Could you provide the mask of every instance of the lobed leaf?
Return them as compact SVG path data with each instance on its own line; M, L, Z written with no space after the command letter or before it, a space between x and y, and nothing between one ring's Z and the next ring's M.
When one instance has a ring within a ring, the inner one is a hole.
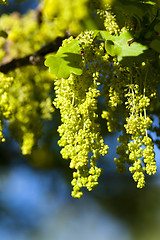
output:
M145 46L137 42L131 41L132 42L130 45L129 41L134 38L132 36L129 32L122 32L119 36L111 35L109 32L105 31L95 31L95 38L100 40L104 40L105 42L105 48L108 54L109 54L112 56L116 56L118 60L119 61L120 61L125 57L130 57L128 56L134 57L139 55L143 53L144 50L147 50L147 46Z
M65 46L64 47L60 47L55 56L50 56L46 59L45 64L48 68L49 66L49 71L59 78L68 78L71 72L77 75L81 75L82 74L82 70L80 67L81 59L80 48L78 40L74 39L72 41Z

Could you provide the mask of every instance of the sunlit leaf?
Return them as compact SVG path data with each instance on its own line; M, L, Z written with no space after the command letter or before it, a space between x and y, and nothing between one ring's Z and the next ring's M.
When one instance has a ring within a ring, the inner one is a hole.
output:
M147 50L147 47L139 43L135 42L132 36L129 32L124 32L119 35L120 36L111 35L109 32L105 31L95 31L95 38L99 39L100 40L104 40L105 42L105 48L108 54L109 54L112 56L117 56L118 61L120 61L124 58L122 57L126 57L133 56L131 57L137 56L143 53L144 50Z
M139 43L132 41L133 38L129 32L124 32L119 35L121 36L113 36L112 41L113 42L107 40L105 44L106 51L112 56L117 56L118 61L121 61L123 57L134 56L132 57L140 55L145 50L147 50L147 47ZM131 45L130 43L131 41Z
M74 39L64 47L60 47L56 55L52 56L50 56L46 59L45 64L48 68L49 66L49 71L55 75L56 77L63 78L68 78L71 72L77 75L81 75L82 73L82 69L80 68L81 56L80 52L80 48L78 40Z

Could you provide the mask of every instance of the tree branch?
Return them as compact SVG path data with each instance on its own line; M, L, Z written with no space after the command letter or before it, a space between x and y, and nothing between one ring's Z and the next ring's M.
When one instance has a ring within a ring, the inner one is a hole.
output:
M18 68L29 65L41 65L43 64L45 55L52 52L57 52L57 51L62 44L62 41L70 36L67 34L66 33L65 37L59 37L55 39L56 40L52 42L43 47L39 50L35 52L30 55L26 56L22 58L14 59L8 63L7 63L0 65L0 72L5 73L5 74L17 68Z

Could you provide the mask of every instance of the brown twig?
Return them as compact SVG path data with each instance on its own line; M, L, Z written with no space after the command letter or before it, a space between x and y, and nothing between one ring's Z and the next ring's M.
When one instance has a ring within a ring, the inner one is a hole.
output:
M64 39L69 37L68 33L67 35L66 33L65 37L58 37L52 42L43 47L39 50L29 55L22 58L14 59L9 62L10 63L5 63L1 65L0 66L0 72L5 73L5 74L9 72L9 71L13 71L14 69L29 65L41 65L43 64L45 55L52 52L57 52L57 51L62 44L62 42Z

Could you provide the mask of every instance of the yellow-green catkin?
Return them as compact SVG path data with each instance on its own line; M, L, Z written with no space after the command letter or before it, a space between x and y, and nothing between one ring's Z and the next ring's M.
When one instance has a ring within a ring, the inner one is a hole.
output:
M116 21L116 17L114 13L113 14L111 6L110 4L106 4L105 6L105 10L101 10L103 9L97 11L97 12L103 20L104 22L104 26L106 30L110 32L110 34L117 35L120 33L120 29Z
M81 190L82 187L86 187L90 192L98 183L98 179L102 172L101 168L97 167L97 159L100 158L100 155L105 156L108 152L108 146L104 144L103 138L100 134L99 124L97 122L98 115L97 114L97 98L101 92L97 89L99 84L98 79L99 73L95 71L95 67L90 64L87 70L86 65L83 65L83 73L80 77L73 74L72 73L68 79L57 79L55 82L55 87L56 97L54 101L55 106L60 109L62 125L57 129L61 138L58 143L62 148L61 152L63 159L70 159L70 168L74 169L72 184L73 186L72 197L80 198L83 194ZM91 61L90 57L93 57L92 33L86 33L85 38L81 37L81 44L83 49L84 57L83 62L88 65Z
M24 68L22 73L18 68L14 74L14 81L9 91L9 101L12 111L12 115L9 124L9 128L11 133L18 141L20 143L22 154L26 155L31 154L33 148L37 143L40 138L43 134L43 120L50 120L54 111L53 105L51 100L49 96L51 89L53 80L48 73L44 70L39 71L37 67L33 66L29 66Z
M156 173L157 169L155 158L155 155L153 141L148 135L148 130L152 124L152 120L147 116L146 111L147 107L150 105L150 101L149 97L145 96L145 94L141 94L139 88L138 84L130 84L128 87L127 92L125 96L127 98L126 105L130 115L126 119L126 123L124 126L126 133L129 139L128 143L122 144L121 147L124 153L128 155L128 160L125 158L121 160L121 155L118 159L114 159L118 169L121 168L124 163L127 162L132 166L128 168L133 175L134 182L137 182L137 188L143 188L145 185L145 173L150 175ZM120 147L118 147L118 152Z
M0 0L0 4L3 4L8 5L8 1L6 0Z
M11 107L9 103L8 96L8 92L10 87L13 82L13 78L9 77L7 77L2 73L0 73L0 141L3 142L5 141L5 139L2 132L3 128L3 120L5 119L9 119L12 113L12 111Z
M73 188L72 196L79 198L84 194L79 190L83 187L86 187L90 192L98 183L98 179L101 173L101 169L96 166L96 161L100 156L100 154L103 155L107 154L108 150L108 146L104 145L103 140L99 133L99 126L96 122L97 116L96 112L97 108L97 102L96 98L99 96L99 92L97 89L97 83L92 83L87 91L81 97L79 94L78 89L83 89L83 85L87 80L83 74L80 78L74 75L72 75L67 79L60 79L55 82L55 89L56 93L55 106L60 109L62 124L58 129L61 138L58 143L59 145L63 147L61 151L62 157L65 159L71 158L70 168L75 169L72 182Z
M102 113L101 117L105 119L106 119L108 131L113 132L117 130L120 131L122 130L122 127L120 123L120 114L124 114L124 105L123 107L124 99L124 95L123 95L125 84L126 86L126 80L123 75L120 67L117 62L113 59L113 63L111 65L109 62L107 68L106 66L107 72L107 77L103 79L103 88L101 94L104 98L105 99L104 101L106 106L106 110L103 110Z

